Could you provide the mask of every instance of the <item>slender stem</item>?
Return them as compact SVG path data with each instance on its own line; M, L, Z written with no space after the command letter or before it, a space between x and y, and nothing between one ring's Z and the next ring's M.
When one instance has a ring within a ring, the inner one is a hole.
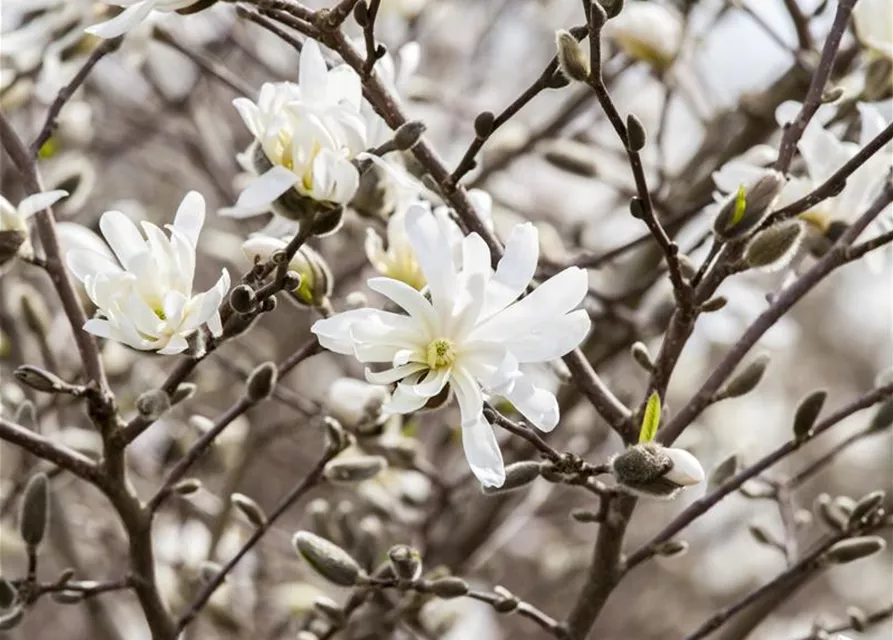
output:
M89 482L96 482L100 476L100 472L94 462L82 454L70 449L7 419L0 417L0 439L19 446L39 458L50 462Z
M231 71L220 61L192 50L183 45L161 27L155 26L152 34L154 39L180 52L205 71L241 96L252 96L257 92L237 75Z

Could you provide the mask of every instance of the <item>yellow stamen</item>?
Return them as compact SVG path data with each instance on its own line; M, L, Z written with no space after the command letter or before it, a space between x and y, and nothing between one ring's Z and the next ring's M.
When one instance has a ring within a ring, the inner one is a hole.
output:
M426 350L426 362L431 369L437 369L447 367L453 364L457 356L454 344L450 340L443 338L439 338L432 341L428 346Z

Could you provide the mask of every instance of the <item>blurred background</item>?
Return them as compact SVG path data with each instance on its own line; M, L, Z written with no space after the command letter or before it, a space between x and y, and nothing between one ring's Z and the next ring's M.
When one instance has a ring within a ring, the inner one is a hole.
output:
M39 165L47 188L65 188L73 194L55 209L58 217L96 230L101 212L119 208L134 219L168 223L186 191L196 189L208 200L208 213L200 244L196 289L207 289L225 266L234 277L249 268L239 246L267 221L220 218L215 210L233 204L245 179L235 157L251 140L230 101L241 93L195 62L213 60L255 93L265 81L297 80L298 52L268 31L236 17L233 5L221 2L193 16L157 13L116 52L102 60L60 114L59 127L41 151ZM454 407L388 426L425 464L397 465L360 487L322 487L289 514L238 567L189 638L294 638L318 594L343 602L349 593L322 582L295 554L289 539L301 527L361 538L374 559L396 542L420 546L428 569L443 565L487 590L498 584L561 620L579 592L598 526L571 520L571 508L594 508L591 494L540 479L521 492L485 497L469 475L453 432L458 423ZM706 254L716 170L757 144L777 145L781 133L774 112L785 102L803 100L809 81L785 0L665 2L684 26L681 51L671 68L658 70L608 42L604 47L605 77L620 112L638 115L653 142L643 152L658 211L696 265ZM494 226L502 238L520 218L538 223L546 269L617 248L647 231L626 209L634 188L620 143L587 87L571 85L539 94L489 140L466 182L492 195ZM849 266L830 277L762 338L756 350L772 355L767 373L755 392L711 406L679 440L709 471L733 454L744 467L787 441L798 401L817 388L828 390L827 408L842 406L867 391L890 368L893 284L888 258ZM535 81L555 53L555 30L582 24L580 3L572 0L383 0L376 30L399 68L412 57L406 43L419 43L419 67L403 66L398 88L409 116L427 124L426 136L452 168L475 136L471 124L481 110L500 112ZM338 377L363 377L360 364L323 353L298 366L279 395L231 425L195 471L205 488L167 505L156 520L155 535L159 580L173 608L190 601L197 566L208 557L226 560L250 533L250 527L227 513L227 495L237 490L269 509L313 464L323 447L319 413L331 410L330 388ZM776 500L755 498L766 485L760 481L729 497L678 536L691 545L684 556L654 558L625 577L593 628L594 638L682 638L708 617L784 571L785 554L755 538L753 528L783 540L785 529ZM3 1L0 49L3 64L0 106L26 141L34 138L56 93L96 45L82 28L100 20L107 6L85 0ZM170 412L134 443L129 460L138 493L150 496L165 471L240 391L247 372L264 360L280 360L307 340L313 312L284 302L246 335L223 346L195 374L198 394ZM639 405L649 378L628 355L634 340L657 352L673 299L667 278L657 274L658 252L646 243L590 270L594 331L583 349L601 376L627 405ZM801 551L824 534L811 507L821 493L854 498L893 486L891 430L861 436L872 415L868 410L848 419L766 474L778 482L795 475L843 444L839 455L796 483L789 505ZM43 273L21 262L2 275L2 402L7 417L29 395L10 375L17 364L44 362L49 348L64 379L75 379L81 369L68 327ZM891 555L888 550L859 562L819 572L748 637L781 640L814 637L814 626L845 624L850 606L870 613L890 607L893 590ZM69 565L85 578L110 579L124 571L127 550L119 523L99 493L64 473L53 477L54 521L40 567L48 580ZM729 304L700 319L669 386L667 412L682 407L791 273L735 275L720 290ZM14 640L72 638L141 640L148 637L134 597L112 593L69 607L44 598L9 637ZM460 599L422 605L420 638L545 638L543 631L522 617L499 615L485 604ZM367 229L384 227L387 210L361 216L349 209L341 232L312 242L332 267L336 309L373 274L362 247ZM598 464L622 449L619 439L572 388L552 374L562 405L562 423L549 440ZM25 562L15 525L18 492L37 462L4 442L0 459L0 570L4 576L21 574ZM140 353L106 342L102 352L125 418L134 414L135 397L161 383L177 358ZM82 451L96 451L98 438L80 408L36 398L41 432ZM623 547L633 552L706 490L700 485L670 502L640 502ZM850 61L834 76L846 99L861 94L869 61L851 31L844 38ZM836 4L799 1L820 47ZM13 203L23 196L14 168L4 160L0 192ZM343 637L388 637L370 613ZM890 638L888 618L850 638ZM532 456L520 443L504 438L506 460ZM888 91L874 100L888 123L893 119ZM23 304L37 308L38 326L24 321ZM840 133L858 141L858 126Z

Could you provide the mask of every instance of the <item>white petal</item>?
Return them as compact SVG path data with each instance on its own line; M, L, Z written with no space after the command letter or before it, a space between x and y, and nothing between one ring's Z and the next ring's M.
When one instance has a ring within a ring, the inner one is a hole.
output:
M158 350L158 353L162 355L172 355L181 353L187 349L188 343L184 337L180 335L172 335L169 339L164 347Z
M429 400L430 396L424 396L416 393L414 385L401 382L397 386L392 396L382 407L382 411L387 414L408 414L418 410Z
M705 477L704 470L697 458L687 451L682 449L672 448L665 448L664 451L670 458L673 462L673 467L664 477L668 480L681 486L687 486L697 484L704 481Z
M426 365L420 363L412 362L413 363L404 364L379 372L373 372L367 367L365 371L365 377L368 382L375 384L390 384L399 381L412 374L425 369Z
M173 224L173 228L182 234L190 243L193 248L197 246L200 233L204 222L205 214L205 201L202 195L196 191L189 191L182 200L177 210Z
M110 261L114 261L114 257L108 246L102 239L102 238L91 230L80 224L71 222L58 222L56 227L62 249L67 252L76 249L82 249L91 251L106 256Z
M219 213L226 216L241 217L249 212L258 213L268 210L271 203L288 190L294 186L298 178L293 172L282 166L276 165L253 181L240 195L235 206L230 209L221 209Z
M415 392L420 395L427 397L433 397L440 393L446 385L449 380L451 372L449 367L436 370L430 370L424 379L415 386Z
M302 99L312 103L325 101L327 92L327 81L328 69L318 44L310 39L306 39L300 55L299 79Z
M548 391L535 386L525 375L516 379L511 389L505 396L525 418L541 430L548 432L555 428L559 420L559 409L556 397Z
M235 98L232 103L243 120L246 126L255 138L260 138L264 130L262 122L262 115L256 104L249 99L244 97Z
M591 323L588 313L581 309L541 325L506 346L520 363L528 363L543 362L560 358L578 346L590 331Z
M481 416L474 423L462 427L462 439L463 447L467 461L471 470L484 487L498 487L503 485L505 481L505 470L502 455L492 427Z
M154 0L146 0L132 5L110 20L90 26L85 29L86 32L101 38L108 39L114 38L127 32L145 19L153 9L154 4Z
M122 271L117 263L111 258L93 251L82 249L76 249L69 251L66 255L66 263L69 269L76 278L82 282L87 278L101 273L116 273Z
M505 287L499 302L500 306L493 308L488 307L488 311L493 312L497 311L516 299L525 291L535 273L539 255L538 230L529 222L514 227L505 247L505 253L498 263L494 280Z
M491 255L488 247L483 239L476 233L472 233L464 238L462 242L462 268L464 273L479 273L489 276L491 269Z
M287 243L280 239L262 235L257 235L246 240L241 247L243 253L250 263L254 263L258 258L263 261L269 260L275 251L285 249Z
M372 314L372 309L363 308L340 313L328 318L317 320L311 327L311 332L316 335L321 346L333 352L348 355L354 355L354 344L351 332L351 325L356 322L361 322L368 319Z
M100 219L100 228L104 237L121 264L126 268L134 256L147 250L147 244L139 230L126 214L113 210L104 213Z
M60 199L69 195L67 191L61 190L55 190L51 191L34 194L23 199L19 204L17 211L21 218L26 219L38 211L43 210L51 206Z
M109 339L112 335L112 328L107 320L93 318L87 321L83 326L83 330L99 337Z
M439 323L433 307L424 296L412 287L404 283L390 278L376 277L368 280L367 284L370 289L387 297L402 308L431 334L436 333L439 328Z
M423 206L414 204L409 207L406 213L406 229L413 249L430 289L434 306L442 310L451 310L453 298L458 288L456 274L448 239L432 213Z

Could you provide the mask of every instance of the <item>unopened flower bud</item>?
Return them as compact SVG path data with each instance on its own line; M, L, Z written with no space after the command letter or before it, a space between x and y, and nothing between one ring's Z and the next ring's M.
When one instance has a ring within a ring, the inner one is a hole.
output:
M331 482L343 484L349 484L361 482L373 478L384 470L387 466L387 462L383 456L352 456L341 459L335 459L326 464L323 475Z
M631 356L636 363L646 371L650 372L653 371L654 364L648 349L644 343L640 342L635 342L630 349Z
M248 520L251 524L257 527L263 526L267 520L265 513L258 503L246 495L239 493L233 493L230 497L231 504L237 508Z
M794 219L781 222L757 233L750 241L746 249L744 259L749 268L760 268L765 271L776 271L785 267L792 260L800 245L805 233L805 227L801 221Z
M515 611L521 602L517 597L504 587L498 585L494 587L494 592L501 597L490 604L497 613L505 614L510 613Z
M257 300L254 290L249 286L245 284L240 284L233 288L230 294L229 299L230 305L235 312L242 315L246 315L255 312L257 305Z
M60 393L71 387L70 385L54 374L41 368L31 365L21 365L15 369L14 374L17 379L23 384L36 390L47 393Z
M0 576L0 609L7 609L12 606L18 596L18 593L11 583Z
M565 30L558 30L556 34L557 57L561 71L568 79L580 82L587 82L590 72L590 62L580 45L571 33Z
M45 535L50 517L49 492L49 481L47 475L41 472L33 475L29 480L24 490L21 505L19 519L19 529L21 538L29 548L36 549L41 543Z
M795 414L793 422L793 431L796 439L804 438L808 436L822 409L827 396L827 392L823 390L819 390L810 394L800 402Z
M844 91L843 87L838 86L836 87L832 87L823 92L820 99L823 104L827 104L835 102L844 95Z
M578 508L574 508L570 514L572 519L581 523L600 523L604 519L599 512Z
M197 389L197 385L190 382L185 382L179 384L170 397L170 403L172 407L193 396Z
M719 487L736 474L738 467L738 459L736 454L730 455L715 467L709 478L708 485L708 490L712 490Z
M846 612L851 626L854 630L861 633L864 632L868 624L868 618L863 610L857 607L853 606L847 608Z
M422 570L422 566L421 557L418 551L406 545L394 545L388 552L388 557L394 574L399 580L410 581L416 580L420 577Z
M701 311L706 313L713 312L720 310L726 306L728 301L725 296L720 295L712 298L703 303L700 307Z
M605 12L607 20L613 18L620 14L624 5L624 0L597 0Z
M696 484L703 481L704 477L703 469L695 457L682 449L665 448L652 442L634 445L625 452L613 458L611 462L612 472L619 485L633 492L650 497L663 498L673 497L681 487Z
M409 121L400 126L396 131L394 137L394 143L397 149L401 151L407 151L413 148L419 141L427 126L422 121Z
M328 501L322 498L317 498L310 502L307 506L306 510L310 517L313 524L313 529L315 533L323 537L331 538L331 507Z
M345 619L344 610L333 600L325 596L317 596L313 601L313 605L314 609L330 622L339 626ZM363 5L361 1L358 6Z
M748 528L751 535L758 543L769 546L777 546L778 542L765 528L757 524L750 524Z
M638 118L630 113L627 117L626 128L627 126L627 145L630 151L637 152L644 148L646 141L646 132L644 126Z
M24 427L33 431L38 431L39 427L37 420L37 415L33 403L29 400L25 400L20 403L15 412L14 419L16 423Z
M583 177L593 177L597 175L596 167L592 155L591 150L569 140L556 140L546 148L543 154L543 159L561 170Z
M464 596L469 592L470 588L466 581L457 577L449 576L435 580L428 585L428 591L433 594L443 599L449 599Z
M332 417L326 416L323 420L328 448L333 451L341 451L347 446L348 438L341 424Z
M883 401L878 407L871 420L869 427L870 431L875 432L887 429L893 424L893 396Z
M246 396L247 400L253 403L259 402L269 397L272 393L277 383L278 377L278 369L275 363L268 361L257 366L251 373L248 378L246 385Z
M353 586L360 582L364 574L355 559L342 548L327 540L307 531L300 531L293 536L293 543L299 554L323 577L334 584L341 586Z
M689 550L689 545L688 541L672 539L659 545L656 550L657 554L664 557L676 557L684 555Z
M826 560L832 564L846 564L872 555L884 549L886 545L885 540L878 536L863 536L841 541L835 544L825 555Z
M767 354L761 354L753 360L739 373L733 378L719 394L721 397L730 398L740 397L752 391L759 384L763 377L770 361L770 356Z
M171 406L170 398L166 392L162 389L153 389L140 394L136 401L136 408L141 418L148 421L154 421L161 417Z
M847 525L849 516L843 512L827 493L823 493L816 497L814 504L814 508L817 514L825 525L831 530L836 532L844 530Z
M330 386L326 401L326 406L334 417L349 428L353 429L365 424L377 423L381 416L381 410L389 395L387 391L383 386L375 385L353 378L342 377L335 380Z
M202 487L202 482L195 478L188 478L178 482L171 487L171 491L176 494L182 496L191 495L199 491Z
M369 24L369 12L365 0L361 0L355 4L353 12L354 19L360 28L366 28Z
M779 172L773 171L767 173L747 188L742 186L736 194L730 197L720 210L714 222L713 230L718 241L728 241L743 237L756 228L769 214L785 183L784 176Z
M629 206L630 212L633 217L637 219L642 219L645 217L645 213L644 206L640 198L634 196L630 199Z
M506 466L505 471L505 480L503 484L499 486L486 486L482 487L482 491L486 494L502 493L520 488L530 483L540 476L542 468L540 463L532 461L520 461Z
M495 115L489 111L483 111L474 119L474 130L477 138L483 140L488 138L493 131L495 124Z
M880 508L883 503L886 493L882 490L876 490L866 495L858 501L849 515L848 526L852 528L856 527L864 522L869 520Z
M210 561L203 561L200 566L198 574L201 581L206 584L214 581L223 570L223 566L218 563Z

